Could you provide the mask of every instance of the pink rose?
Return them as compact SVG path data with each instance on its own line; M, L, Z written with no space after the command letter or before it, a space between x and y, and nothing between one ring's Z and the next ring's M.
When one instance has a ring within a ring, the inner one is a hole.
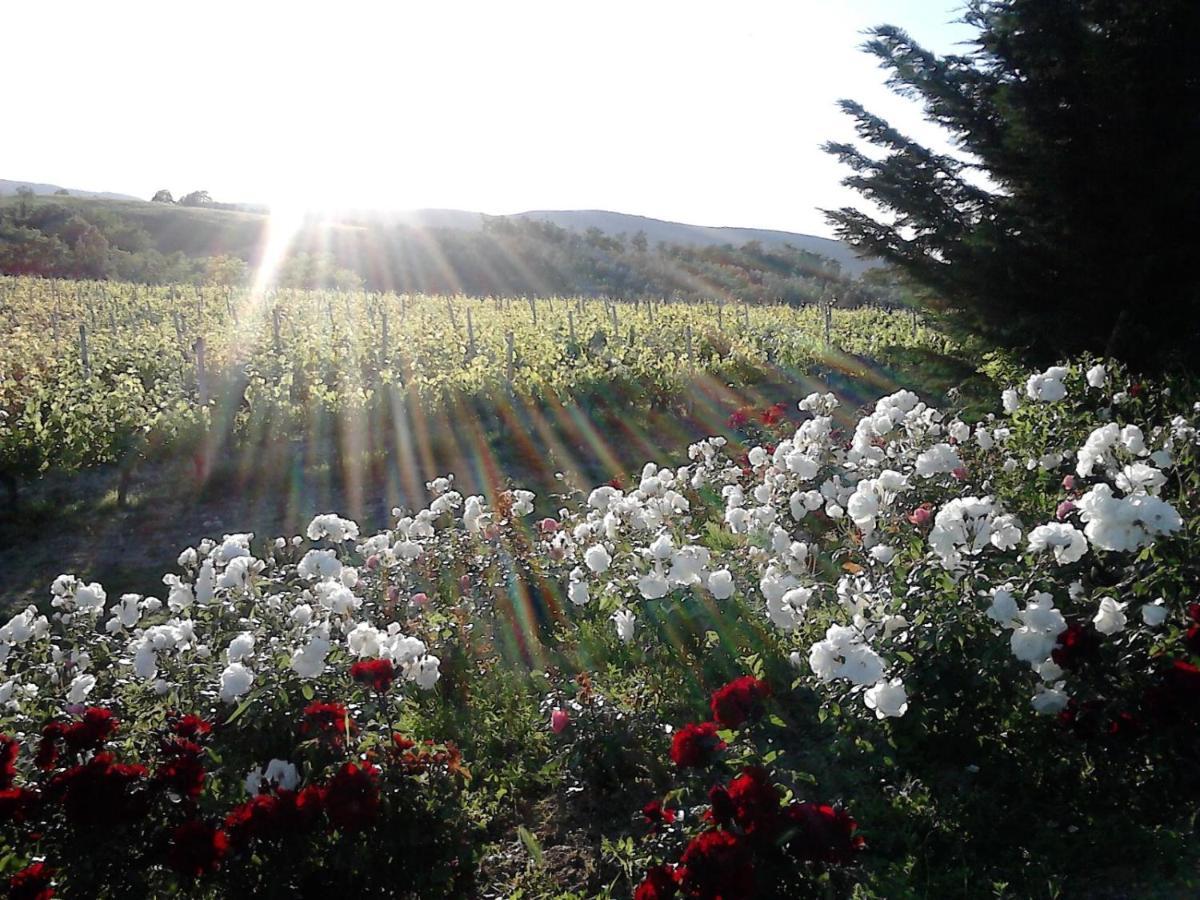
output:
M569 713L565 710L560 708L554 710L551 715L551 729L554 734L561 734L567 727L570 720Z
M1056 511L1056 518L1061 521L1066 519L1076 508L1075 503L1069 500L1065 500L1058 504Z

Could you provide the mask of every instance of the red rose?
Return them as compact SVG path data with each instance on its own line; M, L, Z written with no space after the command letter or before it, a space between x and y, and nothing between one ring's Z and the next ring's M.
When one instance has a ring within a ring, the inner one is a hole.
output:
M744 841L728 831L716 830L701 833L690 842L680 860L677 876L683 895L687 897L737 900L754 897L754 871L749 850Z
M1064 669L1072 669L1087 661L1094 659L1099 653L1100 643L1097 633L1077 622L1072 622L1058 635L1056 645L1051 654L1054 662Z
M709 793L712 804L712 817L717 823L726 826L735 824L750 836L771 841L778 833L781 823L780 808L781 796L778 790L770 781L768 773L761 767L749 766L726 787L716 787Z
M749 420L750 414L749 410L744 407L735 410L731 413L728 419L728 424L730 428L735 429L741 428L747 424Z
M54 767L59 754L59 742L65 733L65 726L60 723L51 722L43 726L41 739L35 754L35 763L40 769L48 771Z
M671 760L680 767L699 767L710 762L715 752L725 748L725 743L717 736L717 725L711 721L697 724L688 724L679 729L674 736L670 752Z
M218 868L221 861L228 851L228 838L224 831L199 820L190 820L174 829L168 851L168 864L184 877L197 878Z
M776 424L785 418L787 409L784 403L776 403L766 408L761 414L760 419L763 424L767 426L771 426Z
M390 688L395 676L395 670L390 660L379 658L381 659L362 660L353 664L350 669L350 675L354 681L370 686L374 690L381 693L385 692Z
M658 799L649 802L642 809L643 821L649 826L651 833L656 832L661 825L673 823L676 819L677 815L675 810L664 807Z
M634 900L666 900L675 896L679 890L672 867L665 865L659 865L648 870L645 878L635 891Z
M196 714L187 714L173 723L170 728L173 734L183 739L195 741L209 734L212 729L212 724Z
M166 759L156 772L155 777L156 782L182 796L197 798L202 792L206 776L206 772L201 760L203 749L191 741L177 739L164 745L163 752Z
M349 717L345 706L335 703L314 701L305 708L301 728L302 733L306 736L324 738L339 746L346 738L347 734L355 731L354 723Z
M785 814L789 822L797 828L797 833L788 844L789 851L800 860L833 864L845 864L851 862L855 854L865 846L864 838L856 835L857 823L846 811L827 805L810 802L792 804L786 809Z
M714 721L726 728L737 728L749 719L754 720L760 718L764 711L763 700L771 695L769 684L750 676L743 676L732 681L713 692L710 701L710 707Z
M100 753L83 765L74 766L55 776L50 782L50 795L61 800L66 817L75 824L103 827L119 824L137 818L145 805L145 795L137 789L147 776L145 766L117 764L110 753Z
M284 790L260 794L234 808L226 817L224 827L232 845L244 848L255 840L270 840L306 832L314 825L324 805L324 790L316 786L309 786L299 792Z
M0 792L0 824L9 823L20 823L26 821L35 811L41 799L40 795L35 791L22 788L8 788Z
M339 828L346 831L358 831L375 820L379 807L378 769L368 764L361 766L351 763L345 763L330 781L325 792L325 808L332 822Z
M0 735L0 790L5 790L12 787L16 773L16 761L19 751L19 744L15 739L5 735Z
M13 900L49 900L56 894L51 882L56 871L41 861L30 865L14 874L9 880L9 897Z
M80 721L67 726L63 734L64 741L71 750L78 752L89 750L99 750L103 745L116 731L118 722L110 711L102 708L92 707L86 709Z

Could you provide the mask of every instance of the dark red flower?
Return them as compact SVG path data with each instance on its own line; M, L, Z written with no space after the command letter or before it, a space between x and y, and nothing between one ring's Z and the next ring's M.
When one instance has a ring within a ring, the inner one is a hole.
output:
M1078 622L1071 622L1058 636L1056 645L1051 654L1053 661L1064 669L1076 668L1083 663L1094 659L1098 656L1100 645L1098 633Z
M750 412L747 408L743 407L735 410L731 413L728 419L728 424L731 429L736 429L741 428L749 422Z
M714 754L725 747L725 742L718 737L716 724L712 722L686 724L676 732L673 739L670 754L672 761L680 767L699 767L705 765L712 760Z
M16 761L19 751L19 745L16 739L5 735L0 735L0 790L5 790L12 787L16 774Z
M1132 713L1127 711L1123 711L1116 714L1109 722L1107 731L1109 736L1122 738L1133 737L1139 734L1143 729L1142 721Z
M228 838L224 831L200 820L192 819L174 828L167 855L169 865L180 874L190 878L197 878L218 868L229 847Z
M778 790L772 783L765 769L755 766L749 766L726 787L716 786L710 792L713 820L726 827L736 824L746 834L755 838L770 841L777 835L781 825L780 805L782 797Z
M1137 382L1130 385L1128 393L1131 397L1136 398L1143 392L1143 383Z
M789 823L797 829L797 833L788 843L788 849L794 856L803 861L833 864L848 864L865 845L864 838L855 834L858 824L846 811L827 805L810 802L792 804L784 811Z
M748 676L742 676L717 689L711 696L710 705L714 721L726 728L737 728L749 719L756 720L763 714L764 709L763 702L771 693L769 685L764 681Z
M682 855L676 875L683 896L708 900L737 900L754 897L755 881L754 870L748 846L734 834L721 830L701 832L690 842Z
M155 776L156 782L182 796L197 798L202 793L206 776L206 772L201 759L204 750L193 742L181 739L177 739L165 745L163 749L166 759L159 767Z
M380 659L361 660L353 664L350 669L350 674L353 680L362 684L370 686L374 690L381 693L389 689L395 677L395 670L390 660L379 658Z
M66 728L62 723L51 722L43 726L41 739L35 754L35 765L44 770L50 770L54 767L59 755L59 743L63 738Z
M35 811L41 800L40 794L35 791L22 788L8 788L0 792L0 824L12 822L17 823L26 821Z
M197 741L206 736L212 731L212 724L196 714L187 714L171 724L170 729L173 734L186 740Z
M145 805L145 795L137 789L146 777L147 772L144 766L117 764L110 753L99 753L85 764L74 766L55 776L50 782L50 792L53 797L61 800L66 817L75 824L101 827L119 824L137 818Z
M14 874L9 880L9 897L13 900L49 900L56 894L51 882L56 871L42 862L38 862L30 865Z
M84 712L81 720L67 726L63 735L66 745L75 752L101 749L106 741L116 732L118 722L111 711L97 707L89 707Z
M325 808L332 822L339 828L346 831L358 831L375 820L380 805L377 769L368 763L360 767L354 763L345 763L329 782L325 792Z
M783 420L786 416L787 408L785 404L781 403L776 403L766 408L761 414L760 419L765 426L771 426L776 424Z
M315 786L310 786L299 792L284 790L259 794L230 811L225 820L224 827L233 846L244 848L255 840L271 840L306 832L315 824L323 806L323 791Z
M354 723L349 717L346 707L337 703L314 701L305 708L301 728L302 733L307 736L324 738L336 745L340 745L345 741L347 734L355 731Z
M1184 642L1188 652L1194 655L1200 655L1200 624L1192 624L1188 629L1185 635Z
M674 823L678 815L675 810L664 807L661 801L655 799L643 806L642 813L645 824L649 826L651 833L655 833L661 825Z
M634 900L666 900L673 897L678 893L678 889L673 868L667 865L659 865L648 870L645 879L637 888L634 894Z

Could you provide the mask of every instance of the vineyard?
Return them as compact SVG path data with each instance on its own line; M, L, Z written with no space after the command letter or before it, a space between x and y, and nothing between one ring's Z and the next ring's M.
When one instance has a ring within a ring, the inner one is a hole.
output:
M291 291L258 293L186 286L165 288L11 278L0 281L4 326L0 348L0 471L12 484L51 469L61 471L124 461L214 428L236 436L271 434L274 439L305 433L317 422L393 410L398 401L435 411L470 397L589 398L621 390L645 406L678 396L687 380L699 375L734 382L760 377L764 370L808 371L816 364L855 355L870 357L897 344L942 353L953 348L948 338L904 312L720 304L634 303L576 299L494 299Z

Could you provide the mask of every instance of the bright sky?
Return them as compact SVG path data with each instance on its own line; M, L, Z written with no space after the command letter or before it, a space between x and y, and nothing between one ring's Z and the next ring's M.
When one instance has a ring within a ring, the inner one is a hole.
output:
M863 28L886 22L901 25L932 50L950 51L971 32L957 24L958 0L604 0L509 0L505 2L320 2L68 2L19 0L5 5L0 81L5 87L6 138L0 146L0 177L140 195L206 188L216 200L410 208L448 207L502 214L531 209L600 208L706 225L738 225L830 234L818 209L855 201L838 183L842 170L818 146L853 134L834 101L855 98L914 136L937 140L915 106L890 94L874 61L857 49Z

